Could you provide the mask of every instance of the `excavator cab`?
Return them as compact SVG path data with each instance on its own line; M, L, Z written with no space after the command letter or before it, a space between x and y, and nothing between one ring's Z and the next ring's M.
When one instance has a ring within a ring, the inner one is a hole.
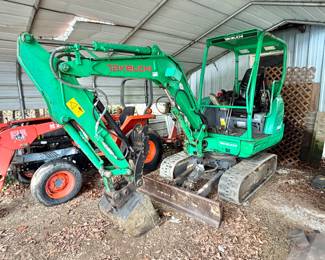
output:
M220 137L223 141L223 151L244 157L249 157L276 144L282 139L284 127L283 121L284 109L283 101L280 93L285 79L286 71L286 58L287 54L285 42L269 33L257 30L247 31L219 36L207 39L203 60L198 101L200 109L205 115L210 115L208 120L208 127L211 137ZM229 91L222 91L219 95L206 98L202 98L202 94L204 90L204 75L210 48L221 48L234 54L235 60L235 70L233 89ZM265 77L265 68L260 65L260 59L262 54L272 53L273 52L279 52L283 53L282 75L280 81L274 81L271 85L267 85ZM254 55L254 60L252 68L247 69L243 77L239 79L240 56ZM216 117L211 121L211 112ZM240 147L237 150L230 147Z

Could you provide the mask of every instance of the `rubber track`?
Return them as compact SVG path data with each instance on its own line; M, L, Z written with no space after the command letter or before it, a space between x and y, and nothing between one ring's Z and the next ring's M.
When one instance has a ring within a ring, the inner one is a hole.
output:
M245 159L240 162L231 168L224 172L220 179L218 187L218 193L220 198L227 201L237 204L241 204L247 200L251 196L272 176L276 169L276 155L267 153L261 153L249 159ZM241 190L243 187L247 189L246 184L248 187L248 193L241 194ZM270 166L266 168L261 167L264 166L268 166L264 164L270 164ZM251 183L247 180L252 180L253 177L255 179ZM251 175L254 174L255 176Z
M191 157L188 155L183 151L167 157L162 161L162 162L160 166L160 176L167 179L172 180L173 180L175 176L174 175L175 167L186 160L187 160Z

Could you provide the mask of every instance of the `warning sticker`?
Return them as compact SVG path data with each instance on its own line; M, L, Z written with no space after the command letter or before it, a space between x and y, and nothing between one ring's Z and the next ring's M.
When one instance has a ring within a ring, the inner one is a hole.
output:
M66 104L70 110L71 110L73 114L79 118L79 117L83 115L85 111L84 110L75 98L71 98Z

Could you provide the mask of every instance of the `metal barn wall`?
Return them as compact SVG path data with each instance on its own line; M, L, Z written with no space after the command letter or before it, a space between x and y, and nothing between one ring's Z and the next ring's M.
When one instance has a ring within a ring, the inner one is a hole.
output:
M299 67L310 67L314 66L316 68L316 72L314 81L321 84L321 90L319 104L319 111L325 112L325 26L307 26L305 32L303 33L295 29L292 29L287 31L283 31L276 33L277 36L283 39L287 42L288 46L288 66Z
M316 73L314 81L321 84L321 90L319 106L319 111L325 112L325 26L307 26L304 34L296 29L292 29L275 33L279 37L286 41L288 45L288 66L307 67L315 66L316 70ZM221 88L231 89L233 84L234 76L234 58L232 54L227 54L215 62L215 63L208 66L205 75L205 85L204 96L210 93L214 93ZM191 75L189 82L194 93L197 93L199 85L200 70ZM241 61L240 66L240 77L242 77L244 73L249 66L249 59Z
M0 60L0 110L10 110L19 109L19 105L18 90L16 82L15 67L16 66L15 62L11 61L6 61Z
M23 85L24 97L26 104L26 109L44 108L46 107L41 96L36 88L27 75L23 72L22 79ZM98 78L96 82L98 87L102 89L107 94L110 104L115 105L120 103L120 89L122 79L118 78ZM144 81L142 80L133 80L127 82L125 90L125 104L140 104L145 102ZM15 75L15 67L13 71L9 71L7 75L9 81L7 85L10 84L17 94L17 89ZM83 85L88 86L92 85L92 78L85 78L79 81ZM158 88L154 88L154 101L159 96L165 94L162 90ZM19 102L13 103L13 109L19 109ZM2 110L7 109L5 103L0 109ZM17 96L18 99L18 93Z
M18 90L16 80L16 73L15 62L0 62L0 89L1 93L0 100L0 110L20 110L18 99ZM33 109L44 108L46 107L41 96L36 88L27 75L23 72L22 78L24 97L27 109ZM145 102L144 81L142 80L133 80L128 82L127 82L125 90L125 103L130 104L139 104ZM110 103L111 104L120 104L120 87L122 79L118 78L98 78L97 83L98 87L102 89L107 93ZM90 87L92 83L91 78L81 79L80 83ZM154 88L154 99L165 93L162 90L158 88Z
M20 110L20 105L19 100L18 89L16 81L16 62L8 60L9 61L0 61L0 110ZM26 74L22 72L23 91L26 109L34 109L47 108L43 100L43 99L34 85ZM110 104L115 105L120 103L120 87L122 79L118 78L97 78L97 86L102 89L107 93ZM140 104L145 102L144 81L142 80L133 80L126 83L125 94L125 104ZM157 131L162 135L166 135L167 133L165 119L165 115L158 115L156 119L151 120L150 125L151 128ZM154 100L165 93L160 88L154 88ZM87 78L80 81L83 85L91 86L92 82L91 78ZM139 111L140 114L143 111Z
M233 89L235 70L235 64L234 55L231 53L229 53L208 66L206 68L204 83L204 88L203 97L208 95L211 93L215 93L222 89L229 90ZM189 81L193 93L197 96L199 88L201 70L198 70L191 75ZM239 78L242 78L245 72L249 67L249 56L241 56L239 62L240 65L239 70Z

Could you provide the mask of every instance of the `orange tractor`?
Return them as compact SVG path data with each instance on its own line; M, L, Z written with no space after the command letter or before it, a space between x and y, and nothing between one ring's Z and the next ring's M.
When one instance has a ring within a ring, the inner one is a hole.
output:
M0 163L0 192L3 186L8 171L22 183L29 183L35 171L39 169L45 168L47 163L56 160L65 160L66 162L73 163L81 172L86 170L92 165L87 158L65 132L62 126L52 121L49 117L46 118L37 118L17 120L0 124L0 153L2 156ZM150 108L152 101L152 91L149 91L150 98L146 101L146 112L142 115L135 115L135 107L126 107L124 103L124 98L121 98L121 103L124 108L121 113L113 114L112 117L119 126L124 135L128 136L128 133L137 125L145 126L149 124L149 120L156 118ZM44 184L52 205L63 203L62 199L69 193L69 179L67 175L57 171L50 176ZM148 172L156 169L161 161L163 149L161 136L154 131L149 131L149 150L144 165L144 171ZM111 130L111 134L116 143L122 148L123 144L117 135ZM121 97L124 97L124 91L126 80L122 82ZM81 180L77 186L81 187ZM147 86L145 89L147 94L148 89Z

